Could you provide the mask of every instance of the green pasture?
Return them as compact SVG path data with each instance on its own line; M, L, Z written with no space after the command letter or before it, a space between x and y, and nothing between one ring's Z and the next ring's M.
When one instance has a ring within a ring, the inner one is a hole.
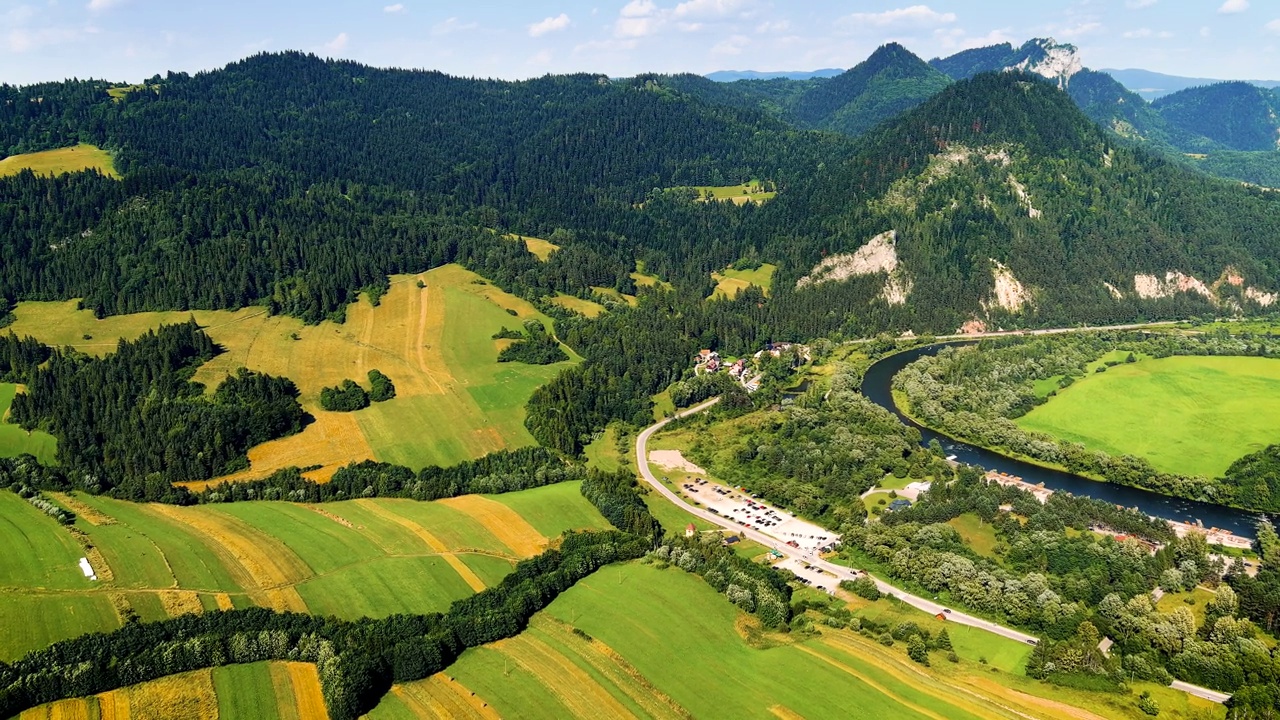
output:
M871 602L858 598L850 604L858 617L895 625L902 622L911 621L935 635L945 628L951 640L955 651L962 659L979 663L985 659L987 665L1013 675L1024 675L1026 662L1032 651L1032 646L975 628L941 620L932 615L895 600L883 597L877 601Z
M53 643L92 632L113 630L119 627L119 621L108 595L102 592L51 592L5 591L0 606L0 662L11 662L34 650L43 648Z
M298 505L276 502L242 502L217 505L215 511L235 517L266 534L274 537L299 556L314 573L321 575L380 557L384 554L376 544L371 543L355 529L346 527L331 519Z
M7 416L18 386L13 384L0 383L0 457L15 457L22 454L30 454L36 457L39 462L46 465L56 464L56 438L41 430L29 432L17 425L7 422Z
M754 180L749 182L735 185L723 186L696 186L692 188L698 193L700 199L705 199L709 193L711 200L722 201L728 200L738 204L744 204L748 202L762 203L775 197L777 193L764 191L762 184Z
M474 592L454 569L440 556L385 557L351 565L341 570L318 576L297 586L297 590L312 614L353 620L362 617L383 617L395 614L421 614L446 611L454 600L471 596Z
M513 550L506 545L478 521L465 513L439 503L426 503L409 500L386 499L375 501L386 510L417 524L450 548L480 550L503 554L514 554ZM417 549L410 554L421 554L423 550L422 540L416 538ZM339 513L345 504L339 504ZM380 523L390 522L380 519ZM397 524L394 530L402 527ZM370 524L370 528L379 526Z
M614 473L628 461L617 449L617 429L616 425L610 425L601 435L583 449L587 466Z
M947 522L947 524L956 529L966 544L976 552L987 557L995 557L994 549L998 542L994 528L989 524L984 522L975 513L965 513Z
M512 509L546 538L556 538L567 530L607 530L613 528L599 511L582 496L580 482L566 482L513 493L484 496Z
M752 285L761 287L767 296L771 288L773 276L777 269L776 265L766 263L753 270L737 270L730 268L717 273L712 273L712 279L718 283L710 298L721 297L733 298L741 291Z
M38 175L50 176L90 169L96 169L107 176L116 178L120 177L115 169L112 154L93 145L82 143L75 146L24 154L13 155L0 159L0 177L17 174L28 169Z
M1256 357L1187 357L1146 360L1113 366L1102 373L1092 373L1057 394L1054 398L1016 421L1024 429L1042 432L1114 455L1131 454L1148 459L1157 470L1188 475L1221 476L1233 461L1275 442L1280 435L1280 360Z
M0 569L0 588L79 590L91 587L93 583L84 577L77 563L84 554L68 532L52 518L12 492L0 490Z
M764 650L753 648L734 630L740 612L695 576L674 569L662 570L634 564L605 567L562 595L545 612L584 631L619 653L656 687L698 717L772 718L771 709L779 706L805 717L926 717L794 645L786 644ZM974 717L930 695L924 695L855 656L839 659L897 695L950 719ZM472 661L456 665L450 673L502 710L504 702L513 702L505 689L510 679L501 675L502 666ZM813 643L805 644L820 653L829 652Z
M260 662L249 664L240 664L217 667L212 670L212 678L218 702L218 720L276 720L280 718L278 702L269 663Z
M442 282L446 311L438 348L445 362L444 375L463 387L446 387L446 392L407 397L376 404L355 415L377 459L418 469L430 465L449 466L505 448L514 448L536 444L525 426L525 405L535 389L580 359L569 350L571 360L544 366L497 362L497 348L492 336L503 327L518 328L522 319L510 315L503 307L469 285ZM473 415L457 418L458 392L463 392L462 404ZM427 428L455 427L456 432L423 431ZM550 328L550 319L538 313L535 317Z

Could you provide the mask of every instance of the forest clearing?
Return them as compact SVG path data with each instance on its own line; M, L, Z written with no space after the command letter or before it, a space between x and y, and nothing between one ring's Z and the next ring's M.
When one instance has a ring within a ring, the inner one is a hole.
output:
M76 301L19 303L10 331L55 346L69 346L98 356L113 351L119 339L133 339L160 325L183 322L192 316L225 351L198 369L194 379L212 387L238 366L289 378L299 387L303 407L317 419L300 433L250 449L250 469L212 482L257 478L288 466L315 467L307 476L324 481L341 465L369 458L418 468L428 465L451 465L499 450L533 445L533 440L524 426L525 403L534 390L577 359L544 366L496 362L497 353L510 341L492 339L501 326L516 327L528 319L551 323L529 303L496 287L457 265L447 265L421 274L392 276L390 289L375 308L366 297L348 307L346 323L307 325L295 318L270 315L260 307L235 311L151 312L95 319L90 311L76 309ZM398 390L396 398L353 413L325 412L317 406L320 390L350 377L362 383L371 368L389 375ZM194 490L208 483L191 483Z

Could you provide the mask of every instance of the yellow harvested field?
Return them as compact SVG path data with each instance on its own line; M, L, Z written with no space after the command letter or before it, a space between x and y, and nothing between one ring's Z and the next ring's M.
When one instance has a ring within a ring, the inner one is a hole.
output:
M73 512L81 519L94 526L111 525L116 523L115 519L94 507L80 501L72 495L65 493L51 492L47 494L60 504Z
M101 694L95 697L98 703L99 720L130 720L131 714L127 691L119 690Z
M96 169L110 177L119 178L110 153L95 146L83 143L76 146L45 151L10 156L0 159L0 177L14 175L28 168L38 175L50 176L90 169Z
M527 250L541 261L546 262L552 253L560 249L560 246L543 239L531 237L508 234L503 237L513 240L523 240Z
M524 671L529 673L578 718L635 718L633 714L591 676L570 660L546 643L526 633L509 639L501 640L488 646L507 656Z
M521 557L531 557L545 551L550 544L549 539L544 536L515 511L505 505L479 495L466 495L458 497L439 500L441 504L464 513L476 520L500 541Z
M225 593L217 593L214 595L217 608L224 611L234 609L234 604L229 594Z
M580 314L590 318L595 318L605 312L605 308L600 304L574 296L558 293L555 297L551 298L551 302L566 309Z
M186 720L218 720L218 704L210 669L198 671L171 676L127 688L123 692L127 694L130 720L172 720L177 717Z
M162 606L169 617L177 617L183 614L202 614L203 606L200 601L199 596L196 592L183 590L161 590L159 595Z
M420 539L434 552L439 554L445 561L471 588L477 592L483 591L486 587L483 581L474 571L451 552L447 545L434 536L425 528L413 521L397 514L388 508L371 500L360 500L356 503L365 509L380 517L396 523L407 529Z
M214 481L255 479L283 468L322 466L307 476L322 482L347 463L374 459L420 467L427 464L449 465L499 450L534 444L523 423L525 402L535 386L555 375L566 363L542 367L496 362L500 343L490 337L504 322L513 327L526 320L550 321L526 300L508 294L458 265L446 265L421 274L392 276L390 289L376 308L365 297L349 306L345 324L325 322L309 326L294 317L271 316L258 306L234 311L150 312L96 319L90 311L77 309L77 301L19 303L11 331L56 346L69 346L97 356L112 352L120 339L133 339L161 325L195 320L226 351L201 367L193 378L211 389L239 366L290 378L298 386L303 407L317 419L300 433L250 449L250 469ZM318 409L319 391L349 378L364 383L370 368L386 373L396 385L397 397L355 413L331 413ZM190 489L201 490L207 483L193 483Z
M392 691L418 718L448 720L459 718L470 720L497 720L500 716L492 707L460 683L442 674L437 674L427 679L402 685L393 686Z
M258 604L277 610L307 612L306 605L293 586L313 576L310 568L290 549L278 540L235 518L208 508L195 509L155 504L143 506L146 510L192 529L220 559L237 583L246 588Z
M293 707L297 717L303 720L327 720L328 716L321 689L317 669L314 664L298 662L272 663L272 675L275 680L278 667L283 668L287 679L292 689ZM287 709L281 706L282 713Z

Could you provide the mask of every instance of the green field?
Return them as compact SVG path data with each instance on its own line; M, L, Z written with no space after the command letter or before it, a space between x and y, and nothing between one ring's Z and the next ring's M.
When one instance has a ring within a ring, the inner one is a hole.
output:
M119 607L128 608L149 622L185 612L257 605L348 618L445 611L453 601L500 582L520 559L542 552L565 530L608 529L606 520L581 496L579 483L566 483L496 496L468 496L435 502L389 499L346 501L313 506L280 502L246 502L185 508L135 503L85 495L59 496L79 514L76 525L100 554L93 562L101 580L86 580L77 564L85 553L67 530L14 494L0 491L0 585L0 661L9 661L55 641L120 626Z
M32 454L40 463L48 465L56 464L56 438L40 430L28 432L17 425L7 422L8 411L19 386L0 382L0 457L13 457L23 454Z
M995 558L994 548L998 543L994 528L989 524L985 523L975 513L965 513L947 522L951 526L957 530L967 546L982 555Z
M712 273L712 279L718 283L710 298L721 297L731 298L736 297L738 293L752 285L763 288L765 295L769 294L774 274L778 266L766 263L753 270L735 270L730 268L717 273Z
M213 682L218 702L218 720L277 720L280 716L269 664L262 662L250 664L224 666L212 669Z
M849 632L830 632L798 644L782 638L767 649L754 648L739 631L744 616L694 575L632 564L604 568L561 596L518 638L467 651L446 673L506 716L537 718L590 717L627 713L640 717L728 717L741 718L812 717L983 718L1014 717L978 693L957 692L946 681L910 667L901 650L869 650L875 645ZM372 717L399 717L388 702L387 714ZM571 632L577 627L591 639Z
M30 169L36 174L49 176L89 169L96 169L108 176L118 178L119 174L115 171L113 159L110 153L95 146L83 143L76 146L45 151L10 156L0 159L0 177L17 174L23 170Z
M1280 435L1280 361L1255 357L1173 357L1112 366L1105 373L1091 373L1016 421L1024 429L1042 432L1114 455L1131 454L1148 459L1156 469L1166 472L1219 478L1234 460L1274 442Z
M69 345L87 353L104 354L113 351L119 338L133 339L158 326L194 318L225 351L200 368L194 378L212 388L238 366L290 378L299 387L303 407L316 418L300 433L249 449L250 469L227 478L233 480L254 479L286 467L322 466L307 476L322 481L348 463L372 458L418 468L431 464L450 465L501 450L535 444L524 424L525 405L533 390L579 359L569 350L570 361L544 366L497 362L497 354L509 341L491 337L502 327L519 328L525 320L552 322L528 301L510 294L457 265L446 265L415 276L405 275L390 277L390 289L375 308L365 296L347 307L347 322L306 325L296 318L270 315L257 306L236 311L150 312L96 319L89 310L77 310L77 302L20 302L11 331L57 346ZM364 382L370 368L386 373L396 385L397 397L354 413L325 412L317 406L320 390L349 378ZM5 442L7 428L0 430L0 452Z
M711 200L721 201L728 200L738 204L744 204L748 202L762 203L775 197L777 193L772 191L766 192L759 181L749 181L751 182L728 186L697 186L693 188L698 194L700 199L705 200L709 193Z

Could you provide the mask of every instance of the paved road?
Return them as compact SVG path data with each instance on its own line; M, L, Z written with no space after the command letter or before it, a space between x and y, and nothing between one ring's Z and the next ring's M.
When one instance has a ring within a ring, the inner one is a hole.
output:
M1112 330L1128 330L1143 329L1149 327L1174 325L1186 322L1179 320L1113 325L1023 330L994 331L975 333L960 333L931 336L936 340L940 341L989 338L1011 336L1044 335ZM846 342L850 344L873 342L873 338L854 339Z
M1224 703L1231 698L1230 694L1219 692L1180 681L1173 681L1170 686L1173 689L1182 691L1197 697L1218 703Z
M647 444L652 435L674 419L698 413L709 408L719 401L718 397L677 413L673 418L665 419L643 430L636 438L636 456L640 474L660 495L689 513L777 551L785 557L797 557L841 580L857 578L860 572L791 548L782 541L760 530L744 528L733 521L689 504L679 495L663 484L649 469ZM946 613L943 606L928 599L910 594L866 573L883 593L895 596L912 606L934 615L944 612L948 621L981 629L1017 641L1031 643L1038 642L1036 637L996 623L955 611ZM1224 703L1231 695L1175 680L1170 687L1218 703ZM1039 331L1043 334L1052 331Z
M851 580L857 577L859 572L792 548L783 541L760 530L745 528L732 521L704 509L691 506L654 476L644 459L648 458L647 443L651 436L668 423L670 419L654 424L640 433L635 442L639 469L642 477L656 490L667 499L693 515L739 534L762 545L775 549L786 557L797 557L841 580ZM1020 642L1036 642L1034 636L956 611L945 614L948 620L959 624L977 627ZM931 614L944 613L944 606L927 599L910 594L873 577L882 592L898 597L908 604ZM682 417L700 412L719 402L716 398L679 413L674 417Z

